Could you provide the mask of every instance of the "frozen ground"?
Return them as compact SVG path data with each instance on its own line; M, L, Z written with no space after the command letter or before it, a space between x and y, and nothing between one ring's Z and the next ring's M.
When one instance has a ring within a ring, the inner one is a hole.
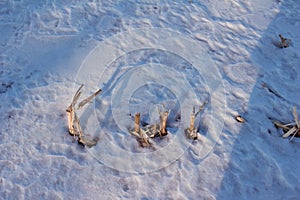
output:
M290 141L281 137L282 132L274 127L271 118L291 123L293 105L300 111L300 1L271 0L219 1L150 1L144 0L94 1L61 3L57 1L0 0L0 199L226 199L300 199L300 143L297 139ZM72 142L73 138L68 134L65 110L81 82L85 84L83 97L101 87L104 91L88 108L80 113L83 130L100 138L98 144L88 150ZM154 141L156 150L140 148L133 137L122 130L132 121L129 115L141 111L143 121L150 123L157 119L157 107L163 103L171 110L168 129L171 133L165 138ZM207 99L211 100L200 116L201 138L192 143L183 137L180 127L184 127L192 106L199 104ZM159 34L152 28L167 30L186 36L196 43L187 47L188 41ZM290 47L282 50L274 45L279 40L278 33L293 41ZM170 156L154 152L165 151L176 138L180 138L179 149L167 152ZM222 83L225 90L212 91L210 80ZM148 30L151 36L135 34L137 29ZM109 52L110 48L103 48L106 43L116 45L119 49ZM92 60L90 52L97 47L96 55L102 60ZM245 118L245 123L238 123L233 117L238 114ZM196 64L187 62L196 59L204 61ZM102 64L107 68L101 74ZM188 81L190 89L183 88ZM97 66L89 70L89 64ZM224 122L221 131L217 127ZM147 79L147 84L138 81ZM124 53L124 49L133 50ZM217 74L209 64L215 67ZM188 149L181 148L188 144ZM163 83L156 84L157 79ZM109 56L116 57L112 61ZM191 100L189 105L185 99ZM194 53L199 49L199 54Z

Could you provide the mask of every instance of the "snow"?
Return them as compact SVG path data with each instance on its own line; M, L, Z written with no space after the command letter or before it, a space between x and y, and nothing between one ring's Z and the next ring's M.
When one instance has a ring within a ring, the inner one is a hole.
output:
M210 1L168 1L126 0L112 1L70 1L66 2L50 1L5 0L0 3L0 199L9 199L300 199L300 143L297 137L292 141L282 138L282 130L276 129L272 123L274 119L287 123L293 121L292 110L294 105L300 114L299 41L300 1L271 0L263 1ZM101 87L104 91L91 103L78 111L84 132L99 139L96 146L89 148L78 145L68 133L66 110L80 84L84 84L81 98L85 98ZM159 123L158 110L164 107L170 111L168 126L169 135L152 140L153 148L142 148L128 131L134 124L133 115L140 111L142 123ZM207 100L208 104L196 120L200 133L197 141L187 140L183 130L189 126L189 119L193 106L198 106ZM280 49L275 45L280 42L279 33L293 42L288 48ZM234 119L239 114L245 119L245 123L239 123Z

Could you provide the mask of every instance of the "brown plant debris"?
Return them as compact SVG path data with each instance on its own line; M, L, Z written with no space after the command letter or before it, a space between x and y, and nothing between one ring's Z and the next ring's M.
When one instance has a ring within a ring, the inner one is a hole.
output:
M138 142L141 147L150 147L151 145L150 141L149 143L149 138L148 136L143 129L140 128L140 113L136 113L134 119L135 123L134 125L134 129L130 130L130 133L136 137Z
M153 124L147 125L143 127L142 128L149 137L151 138L164 136L168 134L167 127L167 122L169 114L169 111L166 110L164 105L163 104L164 111L163 111L158 108L158 110L160 122L159 124Z
M161 111L159 108L159 112L158 110L160 118L160 124L159 129L160 127L158 134L160 136L164 136L168 134L166 127L167 127L167 122L169 114L169 111L163 110L165 111ZM166 108L163 105L164 109Z
M151 143L149 142L149 138L161 137L167 135L168 133L166 126L167 128L167 122L169 114L169 111L163 110L165 111L161 111L159 108L158 110L160 118L160 123L156 124L151 124L144 126L141 127L140 122L140 113L136 113L135 115L134 122L135 120L134 128L131 130L129 132L136 137L141 147L147 147L151 146Z
M291 46L292 44L292 43L291 39L285 38L284 37L282 34L279 34L280 41L276 39L272 40L273 45L277 47L283 49L281 48L286 48Z
M238 115L236 116L235 117L236 121L240 123L244 123L245 121L245 120L242 116Z
M273 121L274 125L278 128L282 128L284 133L282 136L284 138L290 137L291 136L290 140L291 140L295 137L300 137L300 125L296 109L294 106L293 111L294 122L285 124L277 121Z
M76 112L78 110L88 103L92 101L92 99L96 97L102 90L100 89L98 90L93 94L80 102L79 103L77 108L76 109L76 105L81 94L81 90L83 87L83 83L76 92L73 98L71 103L66 110L68 119L68 126L70 135L72 135L78 142L79 143L86 146L91 147L96 145L98 140L97 138L90 138L88 135L84 134L81 127L79 118Z
M281 48L285 48L289 47L290 43L290 39L285 38L281 35L283 34L279 34L280 40L281 40L279 48L280 47Z
M192 114L190 116L190 124L189 128L186 128L185 131L186 136L190 139L196 140L198 137L198 131L196 127L195 126L195 119L197 116L204 108L207 103L207 101L206 101L200 106L199 107L199 108L197 112L195 112L195 106L193 107Z

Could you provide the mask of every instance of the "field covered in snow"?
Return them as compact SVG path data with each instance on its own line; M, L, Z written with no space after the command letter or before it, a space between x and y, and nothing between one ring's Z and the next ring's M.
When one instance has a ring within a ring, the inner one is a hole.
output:
M283 131L274 127L273 120L287 123L293 122L293 109L295 105L300 115L300 1L276 0L220 0L188 1L154 0L60 1L0 0L0 195L0 199L214 199L300 199L300 138L282 138ZM90 137L98 139L97 144L90 148L79 145L69 133L66 109L70 104L75 92L83 84L81 99L89 96L99 88L103 90L93 101L78 111L83 132ZM128 130L134 127L133 115L140 112L142 125L159 123L158 109L169 110L167 125L168 135L150 140L152 148L142 148ZM192 141L185 136L184 130L188 127L193 106L199 106L208 102L195 120L199 131L198 140ZM289 48L279 48L280 40L279 33L288 39ZM235 119L239 114L244 120L241 124Z

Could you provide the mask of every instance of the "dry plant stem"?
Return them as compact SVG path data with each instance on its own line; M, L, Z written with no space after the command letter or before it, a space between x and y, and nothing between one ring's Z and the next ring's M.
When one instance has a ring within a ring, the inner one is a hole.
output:
M195 116L195 112L194 114L195 110L195 106L193 109L193 112L190 117L190 125L189 130L192 131L194 130Z
M286 138L287 137L288 137L296 131L298 129L296 127L292 127L289 131L285 133L282 137Z
M297 128L300 128L299 121L296 109L296 107L294 107L293 110L293 114L295 122L297 126Z
M86 104L92 101L92 99L93 99L103 90L100 89L98 90L93 94L87 98L82 101L78 104L78 108L76 109L79 109L85 105Z
M298 115L296 109L296 107L294 107L293 110L293 114L297 129L294 133L290 140L292 140L298 133L299 135L300 129Z
M135 124L134 125L134 129L129 132L134 135L136 138L138 142L141 147L147 147L151 146L151 142L150 144L149 139L145 132L140 128L140 113L136 113L134 119Z
M300 130L299 123L300 125L296 109L296 107L294 107L293 110L294 123L284 124L283 124L279 122L273 122L277 127L281 128L285 131L287 132L282 135L283 138L286 138L292 135L293 136L289 139L292 140L297 134L297 136L299 135L300 137Z
M190 124L189 129L188 127L185 131L186 135L189 139L197 139L197 130L195 128L195 124L194 126L195 122L195 107L193 107L193 110L191 115L190 116Z
M76 92L71 103L66 110L68 117L68 121L69 133L77 139L79 143L84 144L85 146L86 142L83 138L84 135L81 127L79 118L76 113L75 105L76 105L79 98L81 94L80 90L81 90L83 86L82 84ZM77 108L77 110L89 102L98 95L101 91L101 89L99 89L93 94L79 103L79 105ZM90 142L88 142L89 146L92 146L96 144L96 142L93 143L93 144Z
M74 124L76 128L74 129L77 130L77 134L76 137L77 135L79 139L83 136L83 132L80 124L80 121L76 113L75 114L75 118L74 122L76 122Z
M71 106L74 110L76 103L77 105L77 102L81 94L80 90L82 89L84 85L82 84L76 92L73 98L71 105L69 107Z
M160 132L162 136L167 135L167 129L166 131L167 124L167 120L169 115L169 111L165 111L161 113L160 114Z
M69 108L65 111L67 111L68 123L69 133L72 135L74 135L75 131L74 132L74 127L73 123L74 125L74 121L75 115L74 117L75 113L74 110L71 108Z
M202 111L207 103L207 101L205 101L199 108L199 110L195 113L195 117ZM194 114L195 111L195 107L193 112Z
M135 126L134 131L137 133L141 132L140 131L140 113L136 113L135 116L134 120L135 118Z
M68 117L68 121L69 131L71 135L75 135L74 125L75 115L76 115L75 110L75 106L81 94L80 90L82 89L83 85L83 83L76 92L73 98L71 103L66 110Z
M207 101L205 101L199 108L197 112L195 112L195 107L193 107L192 114L190 116L190 124L189 128L185 129L185 132L188 138L191 139L195 139L193 140L197 139L197 134L198 136L197 129L195 127L195 119L197 116L204 108L207 103Z
M285 124L285 125L279 122L275 121L273 122L278 128L282 128L285 132L286 131L290 130L289 126L293 125L295 123Z
M207 101L205 101L199 108L199 109L195 114L195 107L193 107L193 109L192 113L190 117L190 126L189 130L192 131L195 129L195 124L194 126L195 120L195 119L197 116L204 108L207 103Z

